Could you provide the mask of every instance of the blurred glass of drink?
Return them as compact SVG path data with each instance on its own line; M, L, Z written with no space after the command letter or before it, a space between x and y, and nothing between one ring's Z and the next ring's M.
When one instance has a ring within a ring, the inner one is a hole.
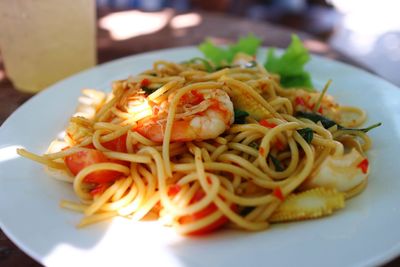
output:
M15 87L21 91L35 93L64 78L96 64L96 17L95 0L8 0L0 0L0 48L7 75L12 81Z

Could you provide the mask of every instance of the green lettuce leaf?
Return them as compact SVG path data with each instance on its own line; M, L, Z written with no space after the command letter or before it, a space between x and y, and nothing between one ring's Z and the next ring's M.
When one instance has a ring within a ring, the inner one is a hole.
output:
M199 45L199 50L203 53L205 57L213 63L217 68L223 66L231 64L236 54L240 52L250 55L255 55L262 41L256 37L252 34L249 34L248 36L240 38L237 43L230 45L226 48L219 47L213 44L209 39L205 41Z
M303 45L300 39L297 35L292 35L292 39L291 43L286 50L283 55L279 57L275 53L275 49L271 48L268 51L267 57L266 61L264 65L266 69L272 73L280 74L281 82L282 86L287 88L296 87L301 87L309 90L310 91L314 91L312 83L310 74L304 70L305 64L310 60L310 56L307 50Z

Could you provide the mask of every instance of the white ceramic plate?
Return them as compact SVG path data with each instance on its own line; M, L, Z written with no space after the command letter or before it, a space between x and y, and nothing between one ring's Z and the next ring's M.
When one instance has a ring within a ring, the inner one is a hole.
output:
M369 186L361 195L348 201L346 208L327 218L312 221L275 225L266 231L253 233L230 230L199 238L188 238L179 236L171 229L154 222L144 222L134 223L122 218L79 230L74 227L82 215L59 208L59 200L64 199L75 199L70 186L50 178L44 172L42 166L17 156L15 152L15 147L23 147L38 153L43 153L52 139L63 130L76 105L76 101L81 89L87 87L108 91L113 80L121 79L151 67L152 62L158 59L180 61L201 55L194 47L159 51L121 59L92 69L65 80L38 94L18 109L3 125L0 132L0 227L24 251L42 264L61 266L117 266L113 264L144 266L366 266L381 264L400 254L400 186L398 158L400 147L400 90L389 83L368 73L346 65L319 57L313 57L308 67L312 74L316 86L320 88L330 77L334 81L329 92L341 103L359 106L368 111L369 119L368 123L383 122L383 126L370 132L375 145L369 153L371 169ZM264 60L265 53L260 53L259 59Z

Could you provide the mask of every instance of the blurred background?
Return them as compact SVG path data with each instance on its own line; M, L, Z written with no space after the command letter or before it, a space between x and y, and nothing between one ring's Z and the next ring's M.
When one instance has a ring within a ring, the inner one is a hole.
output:
M212 12L222 15L230 15L258 21L264 21L301 31L310 34L379 75L400 86L400 77L397 73L400 68L400 19L398 13L400 5L400 1L394 0L257 0L213 0L209 1L193 0L97 0L100 28L109 33L114 41L121 41L159 31L170 21L170 25L175 29L177 37L186 34L186 28L202 23L202 11ZM140 27L131 27L127 25L140 25Z

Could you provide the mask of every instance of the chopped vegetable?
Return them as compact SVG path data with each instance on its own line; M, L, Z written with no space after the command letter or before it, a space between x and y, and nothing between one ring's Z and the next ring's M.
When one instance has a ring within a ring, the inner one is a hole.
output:
M267 121L269 120L263 119L259 121L260 125L261 125L268 128L273 128L277 126L277 124Z
M141 87L148 87L150 85L151 81L149 79L145 78L141 81Z
M250 55L255 55L261 43L261 40L257 38L252 34L250 34L246 37L240 38L238 42L234 44L230 45L225 49L221 47L215 46L209 39L199 45L199 48L206 58L210 60L215 66L216 68L227 65L231 64L235 55L240 52Z
M193 223L206 217L218 211L218 207L213 203L211 203L203 209L195 213L189 215L185 215L179 218L179 223L183 225ZM201 228L197 230L187 233L189 235L200 235L209 233L213 231L217 230L227 223L229 220L225 215L221 215L218 219L213 222L208 224ZM191 200L191 204L197 203L205 196L204 192L199 190L195 194ZM236 205L232 204L231 207L232 211L237 209Z
M260 147L259 149L259 153L263 158L265 155L265 149L262 147Z
M181 191L181 186L177 184L172 184L174 185L170 185L168 189L168 196L174 196L179 193L180 189Z
M141 88L145 93L149 95L150 94L157 90L158 89L155 89L147 87L142 86Z
M271 48L268 51L267 59L264 65L266 69L272 73L280 74L280 81L283 87L289 88L292 87L301 87L314 92L310 74L304 70L304 65L310 60L310 56L307 50L303 45L300 39L297 35L292 35L292 39L291 43L286 50L284 54L280 57L275 55L275 49Z
M297 130L297 131L303 138L308 144L310 144L313 138L313 131L312 129L307 127L308 128L305 128Z
M274 165L276 171L280 172L284 170L284 169L281 162L277 158L270 154L268 155L270 156L268 156Z
M259 149L259 143L258 143L254 141L250 143L249 142L249 146L257 150Z
M241 216L245 216L247 215L254 210L254 207L246 207L242 208L239 212L239 213Z
M318 111L320 113L322 113L322 109L321 104L323 98L327 91L329 87L332 82L332 81L330 78L325 85L316 103L312 109L312 113L313 111L314 113Z
M245 111L239 109L235 109L234 112L234 123L237 124L244 124L245 122L246 117L249 116L249 113Z
M66 165L73 175L77 175L80 171L86 167L96 163L113 162L113 160L109 159L100 151L93 149L88 149L86 150L80 151L65 157L64 161ZM123 175L121 172L110 170L99 170L91 173L87 175L84 179L84 183L97 183L97 184L113 182Z
M322 126L326 129L328 129L336 125L339 130L360 131L366 133L369 131L382 125L382 123L377 123L367 127L358 129L356 128L347 128L340 125L334 121L316 113L304 112L300 111L296 113L296 117L302 117L310 120L316 123L321 121Z
M275 187L273 191L273 195L281 201L284 201L285 198L282 191L280 187L278 186L279 187Z
M360 162L357 166L357 168L360 168L363 173L366 174L368 170L369 164L369 162L367 158L366 158Z

